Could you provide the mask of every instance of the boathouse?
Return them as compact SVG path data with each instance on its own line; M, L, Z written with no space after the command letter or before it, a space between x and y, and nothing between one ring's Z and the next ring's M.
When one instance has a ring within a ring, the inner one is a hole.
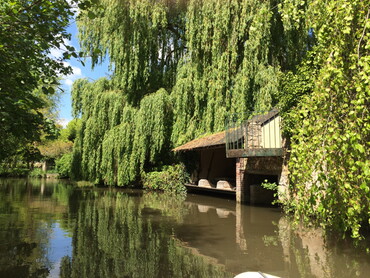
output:
M174 149L175 152L194 152L192 159L195 159L195 167L193 173L191 173L191 185L193 185L205 188L224 190L234 190L236 186L236 159L226 157L226 151L225 146L226 142L225 131L224 131L196 139Z
M274 200L273 192L262 187L261 184L266 181L278 184L279 192L279 197L283 197L287 190L288 174L286 162L286 154L282 137L280 124L281 118L277 109L264 113L247 113L244 115L232 116L227 121L225 131L202 137L191 141L174 149L175 152L190 152L196 155L192 158L196 160L194 170L191 176L191 184L186 185L188 188L226 193L235 194L237 202L259 204L269 204Z

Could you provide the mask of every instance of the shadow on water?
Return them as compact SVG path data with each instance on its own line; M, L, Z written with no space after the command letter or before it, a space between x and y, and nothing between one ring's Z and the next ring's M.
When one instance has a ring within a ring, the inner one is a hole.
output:
M271 207L267 208L238 205L232 200L189 194L186 198L165 194L129 189L77 188L65 182L46 180L7 180L0 180L0 277L232 277L238 273L246 271L260 271L284 277L367 277L370 272L370 256L346 242L339 244L330 238L325 238L319 229L293 228L292 223L281 212L278 208Z

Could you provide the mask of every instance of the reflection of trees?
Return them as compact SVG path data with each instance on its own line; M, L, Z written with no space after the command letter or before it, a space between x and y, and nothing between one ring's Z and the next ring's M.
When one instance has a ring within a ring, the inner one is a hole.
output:
M149 207L152 209L156 209L160 212L162 216L166 216L174 218L178 223L183 221L183 217L188 214L188 209L183 205L183 201L187 198L182 195L176 195L169 193L163 192L165 193L150 191L143 193L142 199L142 203L145 207Z
M172 214L171 219L158 221L157 216L162 213L157 208L166 204L166 197L162 201L157 195L148 195L143 197L149 202L144 202L138 197L130 196L121 192L101 192L97 194L91 191L86 193L86 200L81 203L78 211L73 241L74 246L72 259L65 257L61 265L61 273L67 277L226 277L222 266L215 266L207 262L202 257L194 255L191 251L183 247L170 235L174 226Z
M353 251L351 242L339 244L322 235L318 229L293 229L287 218L281 217L280 213L271 213L263 208L240 206L234 211L233 206L218 199L198 197L187 198L185 206L183 200L171 195L132 190L80 189L54 181L35 180L31 182L24 180L0 180L0 277L46 277L52 264L48 259L48 250L52 225L57 219L60 226L73 237L73 257L65 256L60 263L60 277L225 277L230 276L224 269L235 273L247 270L258 270L284 277L367 277L370 272L370 256L360 251Z
M279 221L278 225L279 229L278 236L283 248L285 261L288 268L296 267L300 277L318 277L322 278L329 277L368 277L370 271L370 267L369 263L370 255L359 249L355 254L352 249L354 244L341 239L340 242L331 237L325 236L321 229L315 228L292 227L292 223L284 216Z
M0 277L46 277L49 273L51 265L47 255L47 249L49 245L49 238L52 231L52 225L56 219L65 221L60 221L60 225L66 230L71 230L73 218L67 217L68 209L68 204L73 192L73 186L66 186L63 182L56 180L49 180L46 182L42 179L27 180L25 179L0 179Z
M35 213L29 213L30 205L35 204L36 200L32 184L26 183L25 180L0 180L0 217L0 250L0 277L46 277L49 272L49 268L50 264L45 255L45 250L47 243L47 237L50 230L50 223L46 222L41 223L38 219L40 219L39 214Z
M330 237L325 237L319 229L312 228L303 230L299 225L295 229L289 218L282 216L278 209L247 206L237 204L234 212L227 204L217 199L196 197L187 198L188 209L189 213L184 219L183 223L176 231L176 237L186 242L190 246L196 247L199 253L212 257L219 262L225 265L226 270L236 273L247 271L261 271L281 277L369 277L370 269L370 256L359 250L354 250L351 242L346 246L340 246L337 242L331 245Z

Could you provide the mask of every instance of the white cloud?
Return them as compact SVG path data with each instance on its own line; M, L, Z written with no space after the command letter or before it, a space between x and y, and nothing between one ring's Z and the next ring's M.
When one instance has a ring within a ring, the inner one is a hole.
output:
M53 48L50 51L50 56L51 54L52 58L59 59L62 57L63 51L61 49Z
M72 42L69 40L64 38L63 41L64 44L70 46L72 46Z
M68 4L72 7L72 12L74 13L74 17L78 16L78 15L80 11L78 7L77 3L71 0L67 0Z
M76 79L81 78L83 77L81 68L74 66L73 66L69 63L68 62L64 62L65 67L66 66L70 66L72 69L72 73L70 75L64 76L63 81L64 79L64 84L70 87Z
M81 68L73 66L72 67L73 71L73 75L77 76L81 76L82 75L82 71Z
M58 119L57 122L59 124L62 126L64 127L62 128L66 128L66 127L70 121L71 120L64 118L60 118L62 119Z
M71 79L65 79L64 81L65 85L70 86L72 86L74 81Z
M62 58L63 53L67 50L66 49L65 50L63 46L61 50L61 48L51 48L50 51L50 56L55 59L59 59ZM71 41L64 38L63 41L64 45L68 46L72 46L72 42Z

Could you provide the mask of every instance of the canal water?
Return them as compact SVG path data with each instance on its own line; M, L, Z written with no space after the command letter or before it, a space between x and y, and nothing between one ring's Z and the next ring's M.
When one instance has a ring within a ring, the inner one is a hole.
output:
M319 229L294 228L289 220L276 208L267 208L236 205L235 201L206 196L190 195L183 199L165 194L135 190L77 188L65 182L48 180L2 179L0 183L0 277L136 277L140 278L161 277L232 277L239 273L247 271L259 271L282 277L370 277L370 256L360 248L354 249L352 243L325 239Z

